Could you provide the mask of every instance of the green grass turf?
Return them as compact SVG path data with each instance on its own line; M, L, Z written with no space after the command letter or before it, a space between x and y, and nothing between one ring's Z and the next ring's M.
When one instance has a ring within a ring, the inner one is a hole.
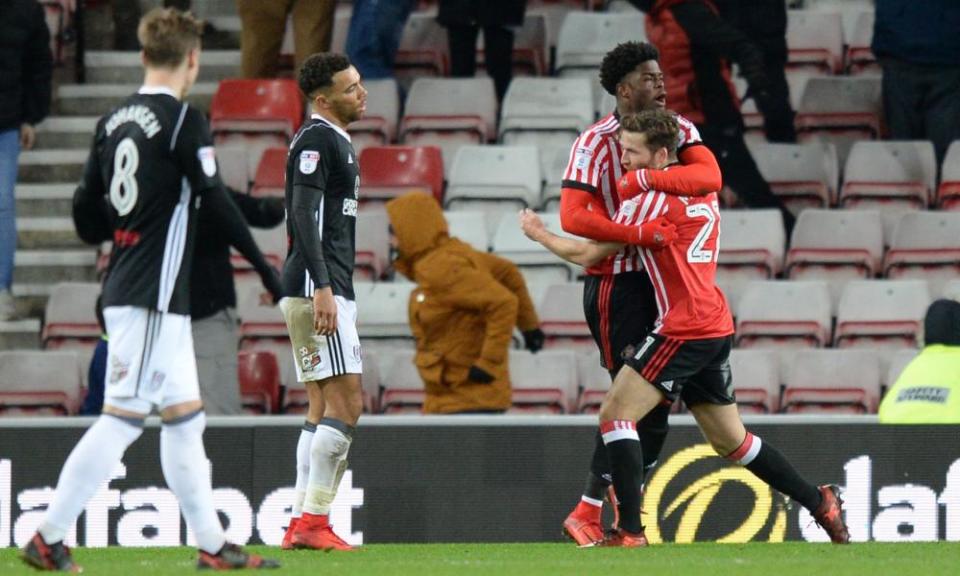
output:
M863 543L842 547L825 544L787 543L659 545L645 549L578 549L571 544L477 544L369 545L351 553L325 553L309 551L281 551L276 548L252 546L252 550L280 559L284 566L273 574L316 576L323 574L340 576L357 575L388 576L398 574L423 575L535 575L632 574L646 576L663 574L672 576L745 574L762 576L859 575L931 576L960 574L960 542L945 543ZM189 548L108 548L75 550L75 558L89 575L147 576L190 573L194 571L195 551ZM0 549L0 574L7 576L36 573L19 561L17 550Z

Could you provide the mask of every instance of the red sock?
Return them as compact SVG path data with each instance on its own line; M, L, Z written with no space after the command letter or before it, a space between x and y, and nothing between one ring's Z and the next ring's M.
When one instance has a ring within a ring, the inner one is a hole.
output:
M578 517L599 523L601 522L602 506L596 506L590 503L581 500L577 505L574 511L574 515Z

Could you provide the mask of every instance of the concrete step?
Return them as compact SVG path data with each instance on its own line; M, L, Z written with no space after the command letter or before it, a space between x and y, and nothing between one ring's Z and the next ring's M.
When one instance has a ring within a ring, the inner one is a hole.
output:
M15 282L12 287L12 292L14 295L19 319L34 318L43 318L46 304L55 285L47 283L21 283Z
M77 184L18 184L15 189L16 211L18 217L36 217L41 216L64 217L70 217L72 210L72 198Z
M80 181L89 150L83 149L56 149L54 150L35 150L25 151L20 154L17 183L75 183Z
M40 348L40 341L39 337L41 327L40 320L35 318L4 322L0 321L0 350L25 349L36 349Z
M18 236L17 248L27 250L69 248L75 249L86 246L77 235L71 217L18 217L16 224Z
M205 0L202 2L194 2L191 8L198 17L208 20L212 17L227 15L237 15L237 9L235 0Z
M131 84L141 82L144 74L139 52L107 51L89 51L85 55L87 82L94 84ZM226 78L239 77L241 72L241 52L237 50L203 50L201 57L201 65L199 75L199 82L217 82Z
M60 115L77 116L91 115L99 117L120 105L126 98L135 93L140 86L140 82L121 84L77 84L60 86L57 96L56 109ZM188 102L206 112L217 86L217 82L199 82L191 90L187 98Z
M18 250L15 255L15 264L14 277L18 282L32 284L53 284L66 281L77 281L88 282L96 280L95 264L96 260L96 251L92 248L71 250Z
M88 150L92 143L98 118L94 116L67 117L61 116L51 116L37 126L37 137L36 148L41 149L81 149Z

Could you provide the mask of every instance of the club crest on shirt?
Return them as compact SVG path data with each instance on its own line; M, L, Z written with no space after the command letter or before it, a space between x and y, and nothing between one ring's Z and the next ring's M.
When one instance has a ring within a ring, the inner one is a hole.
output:
M198 149L197 153L204 173L207 177L212 177L216 174L217 170L215 151L212 146L206 146Z
M310 174L314 173L317 167L319 159L319 152L312 150L303 150L300 155L299 166L301 173L306 174Z
M575 151L574 160L574 164L577 169L583 170L588 166L594 152L590 149L582 147L578 147Z

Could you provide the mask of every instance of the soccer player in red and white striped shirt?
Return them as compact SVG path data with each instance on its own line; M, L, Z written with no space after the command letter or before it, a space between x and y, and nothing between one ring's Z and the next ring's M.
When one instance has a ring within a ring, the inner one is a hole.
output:
M644 473L642 448L635 423L664 401L682 399L693 414L705 436L718 453L741 464L771 486L794 499L809 510L835 543L846 543L850 539L843 519L838 487L830 485L818 487L804 480L779 451L745 429L736 406L729 363L734 324L724 296L715 283L720 219L716 192L700 197L678 197L651 190L621 204L615 220L622 225L642 226L665 218L676 227L676 239L669 245L658 249L640 248L640 257L651 274L659 313L656 325L618 373L600 409L600 430L610 461L614 485L619 501L619 528L602 543L615 546L643 546L647 544L640 518L640 496ZM622 162L629 169L644 168L665 169L676 163L676 142L678 127L675 117L666 111L647 111L621 119ZM569 243L555 247L558 254L584 266L593 264L622 249L617 243L600 244L569 239ZM523 228L538 235L532 213L523 214Z
M616 97L616 109L583 132L573 144L562 184L561 201L561 224L566 232L589 239L629 244L623 250L588 269L584 287L584 309L587 322L600 351L602 364L613 376L621 366L623 349L639 342L651 328L656 317L655 299L649 279L636 250L638 228L612 222L622 200L617 184L625 172L620 164L621 150L617 136L620 116L648 109L662 109L666 102L665 84L659 66L657 49L648 43L628 42L617 46L606 55L601 65L600 80L606 91ZM683 129L678 145L683 166L669 172L656 172L643 177L658 189L692 195L709 193L721 186L720 170L712 153L702 143L694 124L678 117ZM602 502L610 484L609 465L602 439L597 435L590 471L581 500L564 522L564 531L579 544L586 544L602 536L601 515ZM639 428L649 468L654 467L666 435L668 406L654 410ZM640 180L634 179L628 192L635 195L640 189Z

